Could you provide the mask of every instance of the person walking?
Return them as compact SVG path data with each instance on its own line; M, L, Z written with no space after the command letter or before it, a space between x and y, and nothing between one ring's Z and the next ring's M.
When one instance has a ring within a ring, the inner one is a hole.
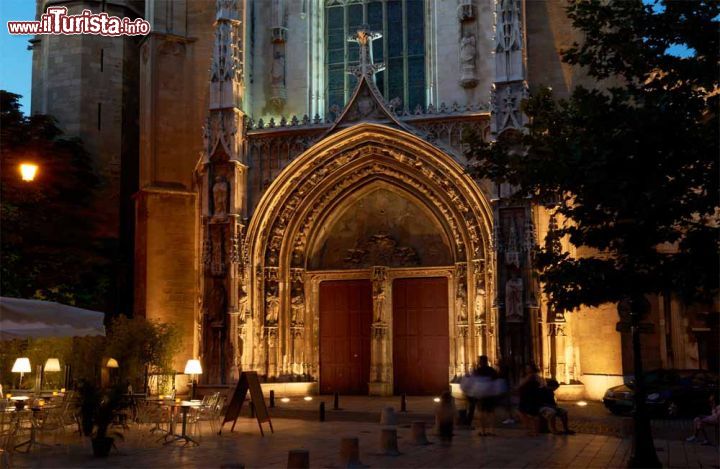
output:
M498 397L496 382L498 375L496 370L489 365L489 361L487 356L483 355L479 357L479 362L476 373L482 386L478 398L478 405L480 409L480 436L496 436L491 430L493 429L493 423L494 411Z

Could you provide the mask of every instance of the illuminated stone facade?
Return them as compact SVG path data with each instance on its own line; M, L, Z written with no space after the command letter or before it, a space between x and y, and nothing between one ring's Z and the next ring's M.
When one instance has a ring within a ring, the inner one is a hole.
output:
M531 247L544 241L550 214L529 205L513 205L504 198L507 188L473 180L465 173L461 139L463 127L472 126L488 139L525 123L518 105L531 84L550 85L560 97L584 78L560 62L557 51L574 39L561 7L553 2L503 0L396 0L407 16L410 8L421 7L424 74L422 95L414 94L412 77L405 73L405 93L425 102L410 109L399 96L382 96L391 85L378 86L379 76L391 77L393 63L409 65L410 60L393 62L391 39L374 48L382 35L368 28L350 27L345 53L353 58L349 77L338 82L337 96L347 96L344 108L327 104L329 50L327 15L343 13L350 25L355 10L367 24L378 18L391 22L393 2L322 0L257 0L146 2L146 17L154 28L140 50L140 189L136 199L135 314L177 324L184 333L184 348L176 366L195 355L202 359L206 384L233 383L241 370L256 370L269 381L317 383L320 378L320 286L324 281L363 280L371 282L372 317L369 334L369 393L393 393L393 287L395 278L447 278L447 382L467 372L482 353L515 369L532 360L563 383L584 383L583 393L592 398L623 379L622 341L614 326L618 319L613 305L569 314L548 311L532 269ZM413 30L410 24L404 50L409 51ZM382 50L387 63L372 60Z

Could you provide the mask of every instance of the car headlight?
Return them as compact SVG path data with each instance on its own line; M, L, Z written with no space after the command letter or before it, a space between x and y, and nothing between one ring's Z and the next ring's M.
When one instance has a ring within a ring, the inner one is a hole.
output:
M614 397L615 393L612 391L607 390L605 394L605 397L612 398Z
M647 399L651 401L655 401L659 399L660 398L660 394L658 393L652 393L647 396Z

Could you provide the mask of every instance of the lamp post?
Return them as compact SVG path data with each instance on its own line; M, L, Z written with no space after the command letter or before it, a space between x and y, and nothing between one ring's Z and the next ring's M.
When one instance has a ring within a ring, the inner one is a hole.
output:
M192 384L191 393L191 400L194 400L196 396L197 375L202 374L202 367L200 361L196 359L191 359L187 361L184 372L186 374L191 375Z
M657 456L651 431L651 426L646 407L646 394L642 362L640 334L648 328L646 324L641 323L642 318L649 314L650 304L644 296L623 299L618 305L618 312L621 318L621 324L628 326L632 336L634 383L633 431L631 456L628 462L628 467L635 468L660 468L661 464Z
M31 373L31 365L29 359L30 358L22 357L21 358L17 358L13 366L11 371L14 373L20 373L20 379L18 387L20 389L22 385L22 381L24 373Z

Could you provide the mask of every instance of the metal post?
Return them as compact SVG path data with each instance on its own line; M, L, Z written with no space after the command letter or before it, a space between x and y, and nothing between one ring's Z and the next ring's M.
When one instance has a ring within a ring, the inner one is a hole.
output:
M333 410L340 410L339 405L339 394L340 393L336 392L334 394L334 399Z
M324 422L325 420L325 405L324 401L322 402L320 402L319 409L319 420L320 422Z
M272 410L275 406L275 390L274 392L271 388L270 393L270 407Z
M401 406L400 411L403 412L407 412L407 402L406 393L402 393L401 396Z
M634 426L631 457L628 461L628 468L657 468L661 467L654 445L650 422L646 409L646 395L643 372L640 335L640 326L641 314L634 306L630 313L635 383L633 420Z

